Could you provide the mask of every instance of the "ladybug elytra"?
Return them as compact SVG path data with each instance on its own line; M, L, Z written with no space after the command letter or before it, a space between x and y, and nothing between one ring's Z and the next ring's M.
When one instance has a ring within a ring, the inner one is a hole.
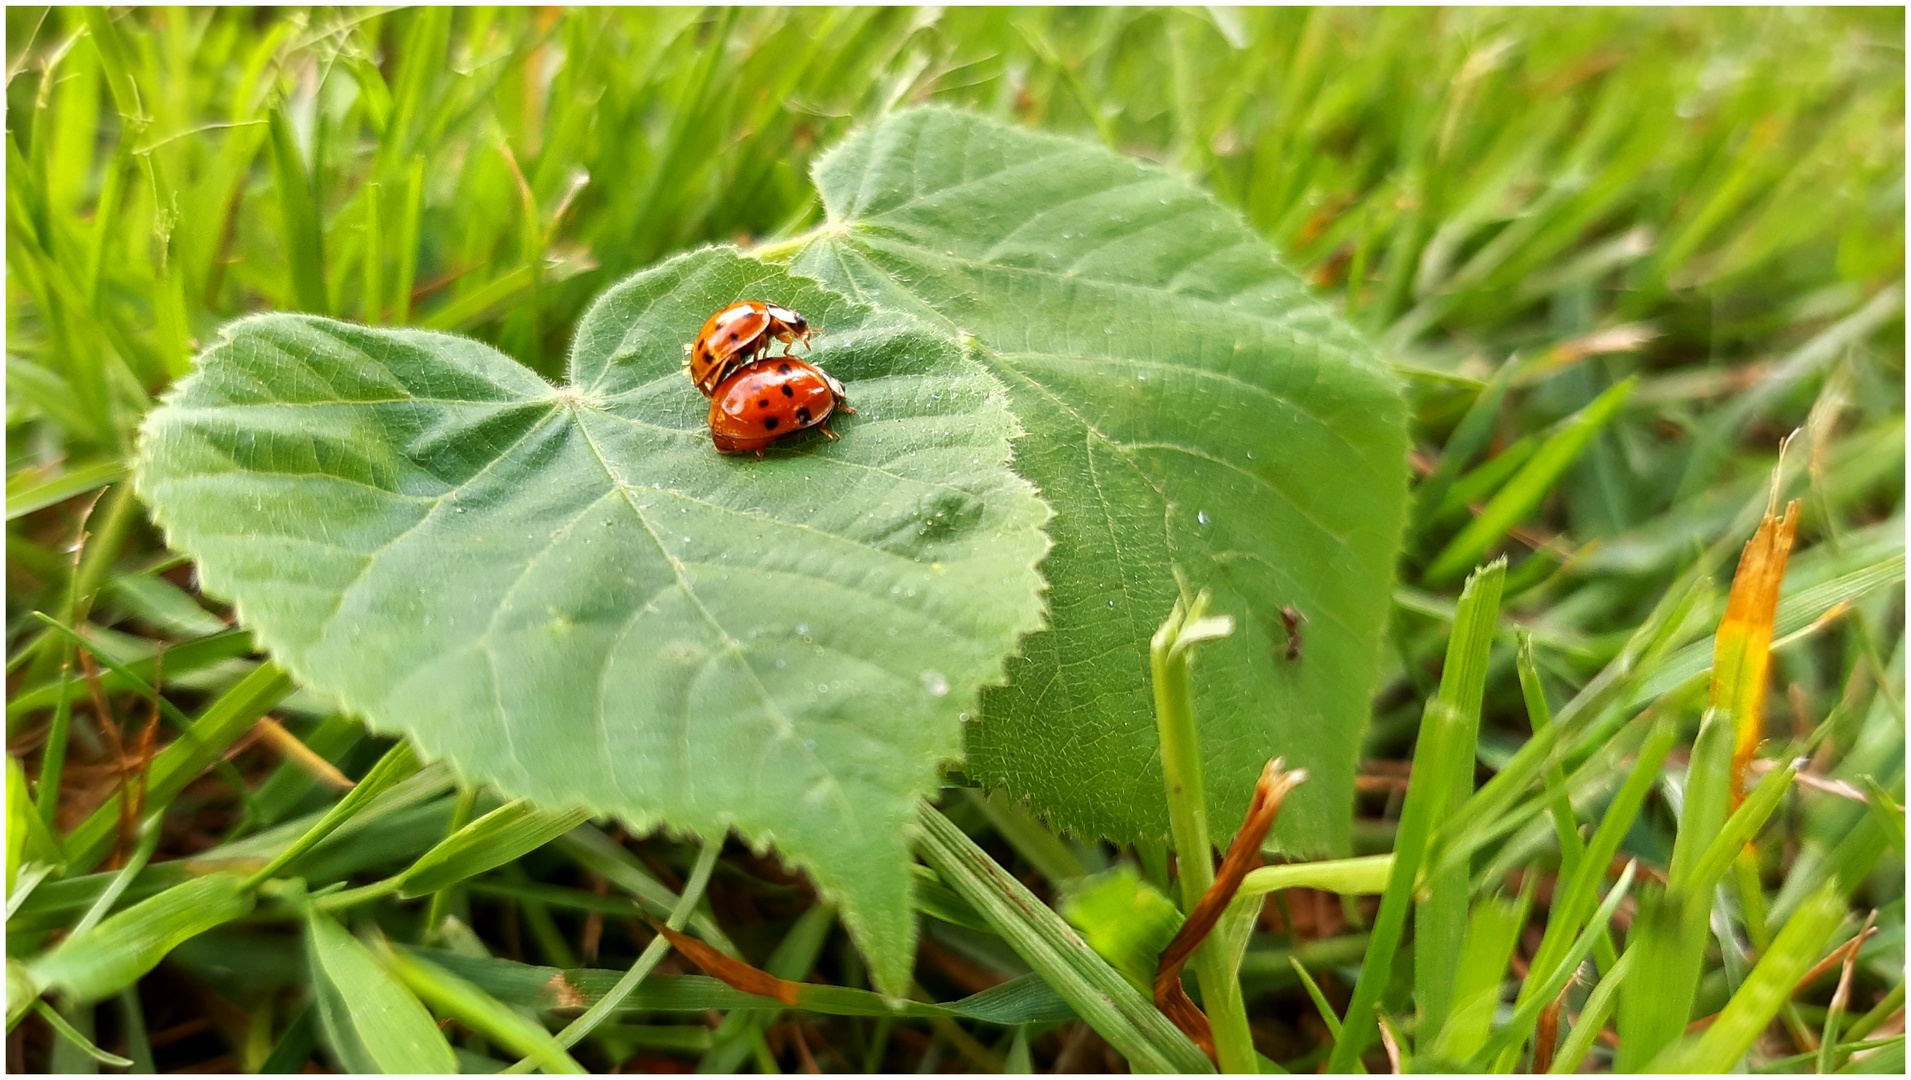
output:
M719 451L727 453L755 452L760 459L765 449L779 439L812 427L821 427L835 409L851 413L842 384L822 369L793 357L781 356L757 360L740 368L723 380L712 395L708 421L713 443ZM821 431L832 439L837 437L824 426Z
M800 340L808 349L813 331L802 315L790 309L758 301L739 301L719 311L706 321L690 348L689 374L700 391L709 397L732 371L762 356L774 340L784 342L786 355L795 342Z

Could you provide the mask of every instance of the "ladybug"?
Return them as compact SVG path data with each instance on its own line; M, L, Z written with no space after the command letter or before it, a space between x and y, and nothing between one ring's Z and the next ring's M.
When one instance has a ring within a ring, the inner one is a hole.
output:
M786 355L795 342L801 340L808 349L813 331L803 316L790 309L757 301L739 301L710 316L690 346L689 374L700 391L709 397L732 370L762 356L774 340L784 342Z
M779 439L812 427L820 427L836 409L851 413L842 384L822 369L795 358L781 356L757 360L738 369L722 382L712 396L708 422L714 446L723 453L755 452L760 459L766 448ZM832 439L838 437L825 427L820 430Z

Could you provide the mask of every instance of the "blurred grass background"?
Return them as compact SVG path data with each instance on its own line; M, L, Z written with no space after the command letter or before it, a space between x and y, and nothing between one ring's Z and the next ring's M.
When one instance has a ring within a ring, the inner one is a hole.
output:
M1788 589L1842 588L1854 605L1775 660L1774 732L1836 719L1819 772L1871 776L1903 800L1904 17L1902 9L1734 10L978 9L13 9L7 16L7 379L9 751L34 763L55 666L32 610L64 613L129 662L183 649L167 680L184 697L230 687L252 663L221 644L229 612L197 596L120 481L140 416L226 320L257 310L299 310L471 334L555 376L577 315L611 281L688 245L785 239L818 223L809 162L858 123L901 105L938 101L1083 136L1196 175L1370 333L1408 378L1421 478L1376 726L1360 835L1384 850L1399 803L1384 762L1405 756L1437 674L1459 575L1493 551L1508 552L1507 617L1533 633L1538 666L1560 701L1610 658L1697 549L1746 530L1786 432L1807 427L1789 460L1807 511ZM160 863L324 802L262 745L180 799ZM218 1011L232 990L202 976L167 1021L213 1030L175 1040L172 1065L258 1063L242 1022ZM1859 852L1888 931L1866 953L1865 1004L1902 979L1902 856ZM280 712L290 731L355 776L378 749L303 693ZM1835 802L1794 811L1768 870L1777 889L1797 859L1830 858L1852 816ZM1273 964L1254 1013L1267 1047L1308 1053L1312 1007ZM112 791L105 743L77 724L67 783L53 797L64 825ZM1509 658L1490 672L1480 760L1501 762L1529 731ZM940 995L1002 961L1000 948L933 940L924 979ZM1327 907L1280 921L1280 946L1335 941L1347 919ZM912 1069L950 1034L922 1024L887 1063ZM1627 845L1662 860L1672 818L1648 813ZM1037 1062L1099 1067L1089 1051L1059 1037L1036 1044ZM511 874L574 883L576 866L528 861ZM691 854L657 839L645 857L685 869ZM772 946L781 915L754 916ZM557 947L537 922L531 954ZM566 912L558 945L587 917Z

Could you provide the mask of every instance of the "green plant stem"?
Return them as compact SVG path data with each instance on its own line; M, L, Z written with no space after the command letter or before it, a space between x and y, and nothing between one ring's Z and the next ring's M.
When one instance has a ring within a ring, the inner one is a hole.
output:
M659 933L651 941L637 960L613 988L555 1036L559 1045L567 1049L581 1040L605 1020L643 981L670 949L669 941ZM720 835L706 841L684 889L666 924L673 930L680 930L686 925L701 899L724 843L724 837ZM503 1071L507 1073L525 1073L538 1066L536 1059L524 1058Z
M1208 596L1204 593L1186 607L1180 600L1154 637L1151 647L1151 662L1162 764L1172 833L1175 842L1183 909L1191 913L1212 884L1214 877L1198 736L1189 683L1189 651L1196 642L1226 635L1232 628L1227 619L1203 619ZM1195 953L1194 966L1222 1072L1258 1072L1259 1068L1234 967L1219 934L1212 934Z

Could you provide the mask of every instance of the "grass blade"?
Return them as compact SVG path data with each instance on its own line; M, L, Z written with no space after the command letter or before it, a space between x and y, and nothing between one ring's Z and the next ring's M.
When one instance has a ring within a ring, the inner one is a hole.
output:
M380 964L372 952L329 916L312 906L306 916L306 942L320 1022L330 1048L342 1066L352 1072L443 1073L458 1071L455 1058L442 1032L418 998Z
M1061 919L997 864L940 812L925 806L921 815L923 855L940 876L990 922L1015 951L1138 1072L1213 1072L1213 1065L1191 1041L1079 938Z
M114 1067L127 1068L134 1064L133 1060L109 1053L101 1049L44 1001L38 1001L33 1004L35 1010L59 1036L94 1061Z
M1484 1046L1490 1034L1492 1021L1500 1000L1510 959L1530 910L1532 885L1538 878L1529 875L1527 887L1517 899L1486 897L1473 906L1466 936L1452 984L1453 1003L1442 1029L1421 1045L1430 1046L1432 1055L1449 1060L1466 1060Z
M1713 1024L1700 1035L1669 1048L1653 1059L1648 1069L1659 1072L1724 1073L1733 1069L1791 996L1799 979L1812 967L1822 949L1845 916L1845 900L1835 883L1827 883L1787 922L1765 954Z
M1461 784L1471 777L1477 714L1470 725L1457 704L1470 696L1462 690L1483 681L1491 628L1497 616L1499 586L1504 576L1504 561L1476 572L1462 593L1439 694L1427 702L1414 755L1414 767L1395 836L1394 859L1357 984L1328 1064L1329 1071L1348 1072L1357 1067L1360 1055L1377 1033L1377 1007L1401 943L1421 869L1432 853L1436 822L1452 811ZM1437 937L1423 948L1429 951L1451 949L1455 963L1460 942L1447 933L1453 912L1444 908L1428 922ZM1465 864L1445 879L1448 886L1458 881L1462 897L1457 914L1464 921ZM1444 988L1450 1001L1451 963ZM1445 689L1450 679L1454 688L1450 696ZM1424 953L1416 941L1416 959Z
M1431 582L1450 581L1470 565L1513 526L1529 514L1569 467L1579 456L1593 436L1611 420L1637 382L1636 377L1622 381L1606 391L1561 426L1492 500L1481 514L1460 531L1429 567L1426 578Z
M143 901L104 920L89 932L69 937L50 952L30 962L28 969L37 987L62 993L79 1002L96 1002L121 991L153 968L178 944L210 928L240 917L252 911L253 899L236 874L218 873L191 880Z
M312 178L297 144L296 135L282 103L270 110L269 119L275 190L278 198L284 255L292 291L290 298L300 310L322 315L330 312L325 280L322 233L312 185Z
M272 877L317 845L340 826L390 788L418 772L421 767L409 742L401 740L388 751L357 784L341 798L297 840L275 856L247 882L253 887Z
M515 1054L536 1062L545 1072L575 1074L586 1072L542 1025L519 1015L468 982L401 949L390 948L384 958L387 965L410 990L435 1011L452 1019Z
M104 460L66 470L51 479L37 480L38 473L23 471L8 477L5 500L6 520L10 522L31 513L123 479L127 472L125 465L117 460Z
M1617 992L1633 968L1634 954L1628 950L1601 979L1588 998L1576 1024L1557 1053L1549 1070L1550 1074L1558 1075L1576 1073L1611 1014L1617 1002Z
M400 876L399 895L408 898L430 893L504 864L538 848L588 820L589 814L581 810L557 814L539 811L527 800L519 800L500 808L465 826L421 857Z
M1637 869L1637 860L1629 864L1560 964L1545 976L1538 989L1525 1003L1517 1007L1509 1022L1493 1034L1468 1063L1474 1071L1485 1071L1494 1059L1507 1049L1517 1047L1531 1035L1543 1010L1561 994L1605 931L1613 913L1629 891Z
M1507 564L1501 559L1474 573L1461 595L1448 643L1438 696L1448 711L1441 738L1447 741L1443 768L1429 780L1445 787L1435 815L1463 804L1473 791L1473 770L1487 670ZM1461 968L1470 897L1470 876L1467 865L1435 865L1426 873L1415 912L1416 993L1420 1030L1431 1036L1445 1026L1455 991L1455 980Z

